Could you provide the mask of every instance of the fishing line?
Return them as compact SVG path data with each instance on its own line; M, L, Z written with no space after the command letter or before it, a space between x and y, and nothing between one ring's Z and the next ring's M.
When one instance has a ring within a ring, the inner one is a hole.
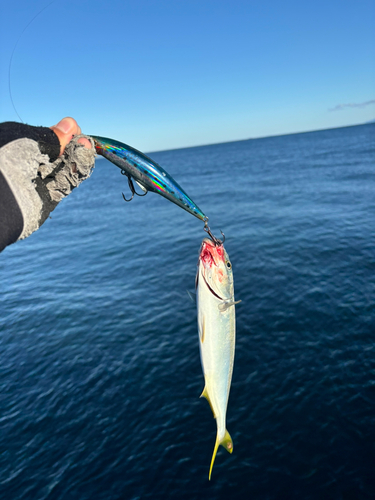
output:
M15 106L12 94L11 87L11 70L14 54L18 44L21 39L23 35L27 29L39 15L51 5L57 1L58 0L52 0L52 1L40 10L30 21L25 27L19 36L14 46L10 59L8 70L8 86L10 98L13 108L18 117L22 123L24 123L17 110Z

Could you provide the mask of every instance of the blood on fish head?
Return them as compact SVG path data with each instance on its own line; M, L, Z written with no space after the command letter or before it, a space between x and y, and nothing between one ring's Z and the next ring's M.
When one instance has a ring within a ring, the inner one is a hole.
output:
M224 250L223 245L217 245L211 240L205 237L202 243L201 248L199 256L199 260L207 267L212 268L212 265L218 266L220 262L224 262Z
M225 250L223 244L217 245L210 239L204 238L202 242L199 254L198 266L199 268L197 276L201 275L204 280L211 291L215 296L224 300L230 298L232 294L231 287L233 283L233 276L228 255Z

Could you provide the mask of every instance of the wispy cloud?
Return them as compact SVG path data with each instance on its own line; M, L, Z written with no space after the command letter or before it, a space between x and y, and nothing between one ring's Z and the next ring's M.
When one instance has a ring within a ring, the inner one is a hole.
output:
M336 106L333 108L329 109L329 111L336 111L341 110L345 108L361 108L365 107L369 105L375 104L375 99L373 100L368 101L361 103L352 103L340 104Z

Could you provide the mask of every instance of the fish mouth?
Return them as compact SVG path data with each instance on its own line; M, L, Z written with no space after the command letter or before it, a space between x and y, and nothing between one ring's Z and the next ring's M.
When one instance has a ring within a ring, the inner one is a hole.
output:
M217 294L211 287L208 283L203 273L201 273L205 283L206 283L207 286L209 290L214 296L220 300L224 301L222 300L225 300Z
M214 290L209 284L205 276L204 272L204 268L208 268L212 269L214 265L214 267L218 267L218 263L216 262L216 258L219 257L216 253L217 248L213 242L207 238L204 238L201 249L199 257L200 265L201 265L200 272L205 283L211 294L219 300L224 301L225 299L219 295ZM197 280L196 285L197 287Z
M212 267L212 265L217 266L213 250L214 247L211 241L205 238L202 243L201 250L199 255L199 259L205 267Z

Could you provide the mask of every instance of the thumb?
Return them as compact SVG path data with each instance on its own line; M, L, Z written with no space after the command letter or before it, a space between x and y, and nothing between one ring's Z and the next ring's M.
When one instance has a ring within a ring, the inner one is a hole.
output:
M75 119L68 117L64 117L59 123L54 126L50 127L54 132L57 136L60 142L60 156L64 151L66 146L72 139L76 135L81 134L81 129L78 125ZM82 143L86 148L91 149L91 143L87 139L81 138L78 142Z

